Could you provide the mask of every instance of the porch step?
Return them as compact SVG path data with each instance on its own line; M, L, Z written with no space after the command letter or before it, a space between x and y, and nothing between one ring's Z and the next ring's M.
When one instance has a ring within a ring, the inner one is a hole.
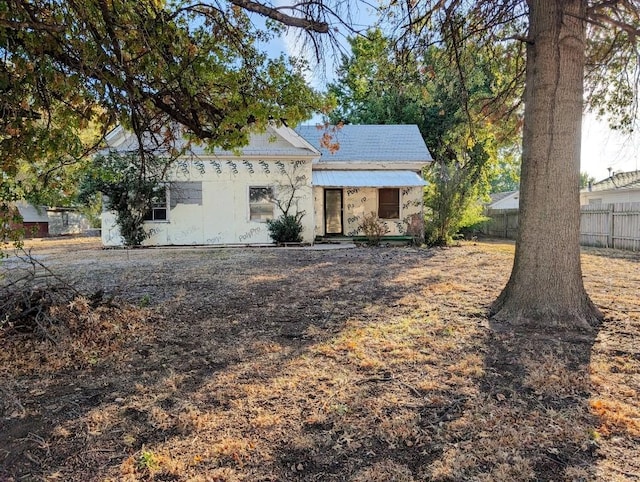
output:
M334 244L357 243L366 243L369 239L365 236L354 236L350 237L342 236L318 236L314 239L316 244ZM380 242L382 244L388 243L397 244L410 244L415 238L411 236L393 235L395 236L385 236L381 237Z

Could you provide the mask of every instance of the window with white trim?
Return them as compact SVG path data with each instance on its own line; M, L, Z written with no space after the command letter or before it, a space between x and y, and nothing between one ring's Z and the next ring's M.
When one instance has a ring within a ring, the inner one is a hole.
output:
M161 186L156 192L151 201L151 207L145 214L143 218L146 221L168 221L168 205L169 191L166 186Z
M261 186L262 187L249 187L249 219L252 221L265 222L274 218L274 197L273 188Z

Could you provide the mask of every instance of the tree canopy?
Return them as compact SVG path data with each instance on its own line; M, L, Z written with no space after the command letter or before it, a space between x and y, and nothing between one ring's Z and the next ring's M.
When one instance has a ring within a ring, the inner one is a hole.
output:
M0 160L3 183L13 184L13 191L22 196L43 185L64 189L64 178L57 175L63 167L75 164L100 143L105 133L118 122L133 131L144 143L140 142L142 160L147 154L142 145L171 146L176 131L167 125L181 125L185 134L214 146L233 149L247 142L249 128L261 129L272 119L294 123L309 117L319 106L320 97L308 87L302 74L305 64L282 57L271 59L257 47L258 42L266 41L277 32L276 28L255 28L244 9L232 4L118 0L108 2L101 0L59 2L10 0L0 5Z
M280 6L253 0L218 2L99 0L58 2L11 0L0 5L0 89L3 94L0 109L0 147L3 187L16 180L18 161L74 159L86 149L77 132L93 120L104 128L117 120L142 137L146 132L157 144L171 144L174 130L163 129L169 119L183 125L189 135L223 147L235 147L247 141L246 125L264 126L270 117L295 122L306 116L319 100L285 59L268 60L254 42L269 33L253 26L246 12L253 11L275 23L300 28L317 47L323 35L335 35L332 23L348 21L338 12L343 0L306 2ZM640 0L427 0L418 2L389 2L378 9L403 52L427 51L433 45L444 47L455 67L465 106L470 78L463 67L476 59L462 56L467 45L475 45L482 59L513 45L524 45L526 53L526 79L520 204L521 216L512 277L492 310L497 319L544 321L549 326L585 329L600 316L583 289L579 253L579 172L581 117L585 104L602 114L608 114L615 125L628 128L635 122L638 79L637 37L640 32Z
M637 51L640 28L640 3L636 0L581 0L582 12L577 15L584 25L586 39L584 53L585 107L608 119L613 127L631 130L637 120L637 97L640 72ZM463 2L458 0L428 0L413 3L388 2L382 9L391 24L391 31L412 48L423 48L425 44L439 44L451 42L460 46L470 42L483 47L486 53L492 52L496 47L516 42L530 45L533 40L530 35L531 13L539 2L532 0L496 0Z
M344 56L338 71L338 80L329 86L329 93L337 98L338 109L329 116L335 122L386 124L417 124L435 161L426 174L430 182L425 202L430 211L428 218L428 241L434 244L447 244L460 229L478 221L479 201L490 189L490 184L501 166L510 166L516 160L511 154L518 147L522 113L521 104L524 68L524 61L515 49L521 49L522 45L514 44L504 48L496 47L490 59L471 44L463 46L453 54L447 44L430 46L422 50L409 50L384 35L381 30L371 30L366 35L349 39L353 56ZM493 60L498 56L502 58L500 70Z

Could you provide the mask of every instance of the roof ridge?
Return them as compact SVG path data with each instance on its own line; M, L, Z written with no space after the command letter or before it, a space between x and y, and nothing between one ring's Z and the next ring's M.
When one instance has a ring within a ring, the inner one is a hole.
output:
M629 187L634 187L634 184L640 182L640 170L633 171L626 171L615 173L607 178L592 184L591 189L596 191L600 190L617 189Z

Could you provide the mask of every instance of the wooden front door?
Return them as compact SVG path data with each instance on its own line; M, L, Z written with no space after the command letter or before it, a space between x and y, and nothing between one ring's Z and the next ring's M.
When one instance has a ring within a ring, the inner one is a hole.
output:
M339 235L343 233L343 208L342 189L325 189L324 205L325 221L325 235Z

